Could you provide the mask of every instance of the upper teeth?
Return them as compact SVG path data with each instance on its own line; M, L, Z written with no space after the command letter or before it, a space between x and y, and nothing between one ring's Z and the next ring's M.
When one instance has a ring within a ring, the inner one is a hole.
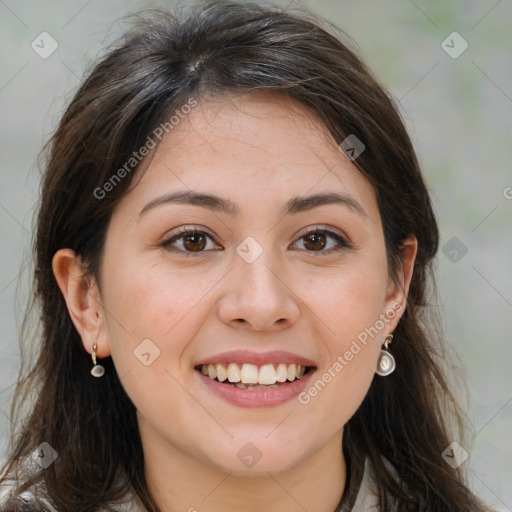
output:
M235 363L223 364L205 364L201 365L201 372L213 379L217 378L221 383L227 379L231 383L241 382L245 384L259 384L270 385L279 382L292 381L296 379L300 379L305 373L305 366L293 364L278 364L276 369L273 364L268 364L260 366L248 364L239 365Z

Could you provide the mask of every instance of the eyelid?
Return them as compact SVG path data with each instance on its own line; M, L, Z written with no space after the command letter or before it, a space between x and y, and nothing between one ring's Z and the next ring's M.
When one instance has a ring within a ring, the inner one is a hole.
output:
M329 234L335 234L344 239L348 238L343 232L335 228L331 228L330 226L322 225L315 225L305 228L304 230L299 236L299 238L309 234L313 232L321 232Z
M196 232L205 233L213 239L216 237L204 226L191 224L192 225L187 225L181 226L171 231L171 234L165 236L165 240L163 241L168 241L180 235L189 233L190 232Z

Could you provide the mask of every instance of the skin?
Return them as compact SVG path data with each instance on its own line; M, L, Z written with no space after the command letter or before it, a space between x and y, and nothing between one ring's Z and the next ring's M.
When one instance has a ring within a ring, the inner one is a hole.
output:
M269 92L253 92L236 97L204 100L166 136L155 151L143 177L115 208L108 230L99 283L81 274L80 261L69 248L56 252L52 267L75 325L89 354L96 340L99 358L111 356L127 394L136 406L145 458L145 470L149 489L161 510L213 512L224 510L333 512L344 491L346 466L341 450L343 427L361 404L373 379L381 346L387 334L393 332L405 306L418 244L412 235L403 248L403 268L396 284L388 274L381 219L373 187L341 151L326 129L298 104ZM202 383L192 366L208 357L232 349L286 350L316 361L318 377L348 350L358 335L390 310L400 310L307 405L295 399L273 408L245 409L225 402ZM190 189L229 198L241 208L237 217L189 204L163 204L138 216L144 205L167 192ZM365 216L344 205L330 204L283 217L279 210L292 197L332 191L349 195L364 208ZM175 240L176 254L160 245L181 226L193 226L212 235L202 253L194 252L201 244ZM326 248L317 248L303 233L306 227L327 228L347 238L355 248L326 253L339 242L327 235ZM248 235L254 238L264 251L253 263L247 263L235 250ZM133 355L138 345L149 337L161 353L148 367ZM261 459L249 469L238 459L237 452L249 441L261 452Z

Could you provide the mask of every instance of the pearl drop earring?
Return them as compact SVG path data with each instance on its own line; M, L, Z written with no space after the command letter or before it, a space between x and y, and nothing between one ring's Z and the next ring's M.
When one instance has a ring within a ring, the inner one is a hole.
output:
M91 373L94 377L99 378L103 376L105 372L105 368L101 365L97 364L96 355L97 346L96 341L93 346L92 359L93 365L94 365L92 369L91 368Z
M389 333L386 337L384 344L382 345L385 347L381 350L377 366L376 373L381 376L387 376L394 372L396 368L396 362L392 354L389 352L388 347L393 338L393 334Z

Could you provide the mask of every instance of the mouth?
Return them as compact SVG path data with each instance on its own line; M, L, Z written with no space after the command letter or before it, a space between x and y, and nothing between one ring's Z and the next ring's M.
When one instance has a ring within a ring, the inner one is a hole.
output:
M243 363L225 362L227 363L203 364L197 365L194 369L213 381L227 386L245 390L270 390L285 387L309 374L314 371L317 367L293 363L277 363L259 365L248 363Z

